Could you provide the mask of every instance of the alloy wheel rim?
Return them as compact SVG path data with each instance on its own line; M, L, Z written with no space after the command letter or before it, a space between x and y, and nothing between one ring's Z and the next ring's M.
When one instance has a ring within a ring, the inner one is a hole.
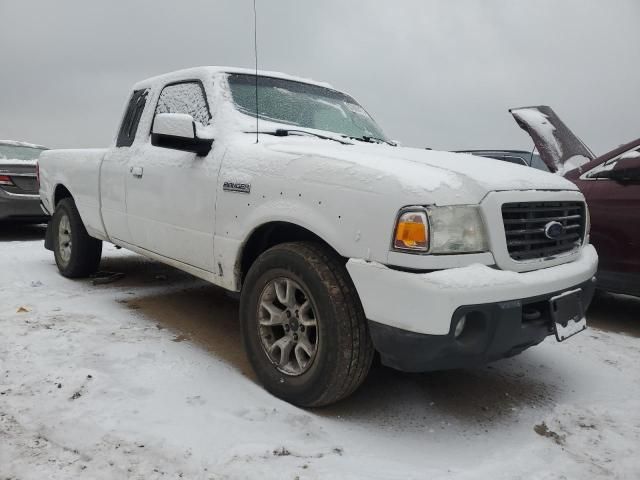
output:
M318 348L318 320L313 302L307 291L297 282L287 277L279 277L268 282L261 293L258 303L258 331L262 346L265 353L273 365L281 372L291 376L297 376L309 371L316 356Z
M70 222L67 214L63 214L60 219L58 230L58 251L60 258L65 265L70 261L72 245L71 230Z

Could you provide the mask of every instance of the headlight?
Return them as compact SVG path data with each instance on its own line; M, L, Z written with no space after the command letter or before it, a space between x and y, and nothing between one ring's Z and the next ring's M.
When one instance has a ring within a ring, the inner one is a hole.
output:
M430 253L462 253L483 252L488 250L485 231L479 208L475 206L454 206L450 207L430 207L428 211L431 228L431 246Z
M394 236L393 249L419 253L446 254L483 252L488 250L486 235L479 208L475 206L452 206L448 207L410 207L401 211L397 221Z

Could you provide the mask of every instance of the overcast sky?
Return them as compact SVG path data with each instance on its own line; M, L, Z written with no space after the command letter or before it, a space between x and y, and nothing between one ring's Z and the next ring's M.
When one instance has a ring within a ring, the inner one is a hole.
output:
M487 148L531 148L531 142L506 111L510 107L539 104L551 105L561 117L597 154L640 136L640 1L486 1L258 0L259 68L281 71L328 82L355 97L369 111L390 137L412 146L428 146L440 149ZM131 85L142 78L181 68L202 65L253 66L253 0L157 1L60 1L0 0L0 138L31 141L54 147L106 146L111 142Z

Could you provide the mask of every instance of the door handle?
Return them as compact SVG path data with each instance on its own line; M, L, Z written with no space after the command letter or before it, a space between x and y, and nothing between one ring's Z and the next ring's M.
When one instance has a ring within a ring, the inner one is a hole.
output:
M136 166L130 168L130 173L135 177L141 178L143 175L143 167Z

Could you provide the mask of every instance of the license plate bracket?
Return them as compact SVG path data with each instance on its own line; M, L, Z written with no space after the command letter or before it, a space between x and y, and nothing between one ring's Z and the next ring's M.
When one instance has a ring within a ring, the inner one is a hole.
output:
M587 325L581 298L582 289L575 289L553 297L549 300L552 323L552 327L557 341L561 342L586 329Z

